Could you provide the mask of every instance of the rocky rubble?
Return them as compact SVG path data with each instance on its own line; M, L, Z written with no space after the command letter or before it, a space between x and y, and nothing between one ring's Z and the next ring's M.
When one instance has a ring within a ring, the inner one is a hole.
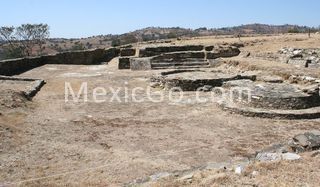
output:
M298 154L303 152L319 150L320 148L320 131L318 130L312 130L314 131L307 132L300 134L296 135L288 141L286 143L278 144L272 146L265 149L261 151L256 154L255 159L258 161L278 161L282 159L285 160L296 160L301 158L302 157Z
M282 144L278 144L274 145L256 153L256 155L250 158L236 158L228 162L214 163L210 163L206 165L194 168L189 170L169 172L161 172L142 179L138 179L126 185L127 186L148 186L151 184L156 184L157 182L162 180L177 181L184 184L190 184L197 180L201 180L196 182L205 183L208 176L203 179L198 176L203 176L210 170L212 177L217 177L217 174L223 178L233 174L240 176L248 176L255 177L261 173L259 171L253 170L250 174L248 168L251 168L258 163L279 163L282 161L292 161L304 159L304 158L292 149L297 147L301 147L304 149L298 149L303 152L305 151L318 150L320 147L320 131L315 130L313 131L299 134L290 139L288 143ZM315 152L311 155L316 156L320 153L319 152ZM217 173L211 172L213 171L217 171Z
M307 132L303 134L299 134L293 137L292 140L290 140L288 144L291 149L296 152L302 152L316 150L320 149L320 131L318 131L314 130L316 131Z
M306 49L288 48L283 48L279 50L279 54L285 55L288 58L287 63L302 67L320 67L320 49Z

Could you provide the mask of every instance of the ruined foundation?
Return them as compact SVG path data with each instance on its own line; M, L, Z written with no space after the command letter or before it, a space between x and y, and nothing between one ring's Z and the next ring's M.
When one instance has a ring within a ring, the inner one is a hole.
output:
M170 46L148 47L139 50L139 57L133 56L130 57L130 66L131 70L141 70L164 69L179 69L202 68L209 68L215 66L218 58L225 58L232 57L236 56L240 54L240 50L236 47L231 45L224 46L220 45L214 46L190 45L184 46ZM123 63L120 59L119 64ZM119 67L123 67L120 64Z
M183 91L196 91L200 89L207 89L207 91L215 87L220 87L226 82L233 80L238 80L242 79L255 80L255 76L253 74L252 76L233 74L228 74L220 72L209 71L205 70L177 70L175 71L170 71L162 72L161 75L154 78L153 79L154 82L159 82L162 87L166 89L179 88Z
M16 77L0 76L0 82L2 86L3 87L7 87L14 91L18 92L22 92L25 97L29 100L31 100L41 89L46 83L44 80L38 79L32 79L28 78Z
M296 85L285 83L274 83L256 82L245 80L229 81L222 86L226 88L242 87L251 90L250 97L246 91L240 95L236 93L233 94L238 100L231 98L225 100L219 105L224 109L244 115L254 117L275 118L298 119L311 119L320 117L320 104L319 87L315 86L310 88L301 88ZM251 101L246 101L249 96Z

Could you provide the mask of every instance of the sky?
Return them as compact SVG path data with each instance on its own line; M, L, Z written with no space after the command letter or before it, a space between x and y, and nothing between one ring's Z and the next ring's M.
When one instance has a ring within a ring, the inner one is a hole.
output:
M77 38L82 37L86 37L103 34L120 34L151 26L192 28L193 29L201 27L214 28L254 23L277 24L294 24L319 27L320 23L320 0L0 0L0 26L16 26L26 23L47 23L50 27L51 37Z

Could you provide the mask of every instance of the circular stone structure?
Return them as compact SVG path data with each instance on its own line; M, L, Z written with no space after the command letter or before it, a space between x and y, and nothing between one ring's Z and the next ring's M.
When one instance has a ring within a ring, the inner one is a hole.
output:
M172 71L162 72L161 75L156 78L155 77L155 81L161 82L162 85L167 89L175 88L179 88L183 91L196 91L200 88L207 87L207 88L220 87L227 81L244 79L250 79L254 80L256 76L246 76L234 74L228 74L220 72L209 71L195 70L174 70L176 71Z
M246 88L246 92L242 92L242 94L234 93L234 95L242 97L242 99L247 99L249 94L251 95L251 101L243 104L249 106L258 108L277 109L288 109L295 110L311 108L320 106L320 101L319 90L303 90L297 86L292 84L284 83L280 83L276 84L270 83L256 82L249 80L236 80L227 82L222 86L225 88L237 87L241 88ZM250 93L248 93L249 89Z
M229 89L233 96L227 98L219 104L225 109L248 116L263 117L268 117L270 118L275 117L293 119L316 118L320 118L320 104L319 87L315 87L307 89L302 89L296 85L285 83L281 83L273 84L275 83L256 82L248 80L236 80L227 82L222 86L226 89ZM240 93L238 90L247 90Z

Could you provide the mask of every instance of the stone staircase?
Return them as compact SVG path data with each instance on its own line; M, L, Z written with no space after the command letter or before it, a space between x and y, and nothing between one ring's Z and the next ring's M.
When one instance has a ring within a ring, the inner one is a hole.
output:
M199 68L203 68L210 67L208 62L205 58L205 53L203 52L199 52L181 51L183 52L179 52L165 53L154 57L150 60L152 69L172 69Z
M178 69L195 68L206 68L210 67L210 66L209 62L203 61L190 61L186 62L152 62L151 64L151 68L154 69Z
M119 60L119 69L143 70L160 69L178 69L201 68L209 68L214 66L217 58L224 58L236 56L240 54L240 51L237 47L229 45L215 46L189 45L177 46L173 45L171 46L162 46L148 47L138 50L137 54L131 49L126 49L120 54L121 58ZM135 56L129 56L135 54Z

